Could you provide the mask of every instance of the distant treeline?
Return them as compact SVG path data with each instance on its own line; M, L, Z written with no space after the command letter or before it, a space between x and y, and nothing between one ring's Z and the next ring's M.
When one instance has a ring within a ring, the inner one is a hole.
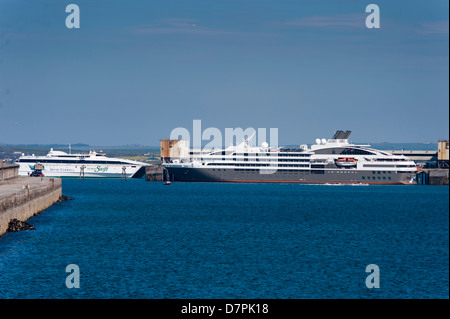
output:
M365 143L355 143L353 144L369 144L373 148L383 150L437 150L437 143L391 143L387 142L371 143L363 142ZM114 146L94 146L82 143L78 143L74 144L71 144L71 150L78 150L114 150L118 151L125 150L125 151L132 150L152 150L159 149L159 146L147 146L134 144L130 145ZM62 149L69 150L69 144L0 144L0 147L4 147L20 149L31 149L35 148L40 149L48 149L52 148L57 149ZM285 145L282 147L293 148L298 147L298 145Z
M69 144L0 144L0 146L19 147L28 147L47 148L68 148L69 146ZM84 147L89 147L89 144L77 143L75 144L71 144L72 149L73 148Z
M370 149L371 148L382 150L417 150L432 151L437 150L437 143L393 143L383 142L375 143L361 142L363 143L355 142L350 142L357 145L370 145ZM283 147L290 148L298 148L298 145L287 145Z
M105 152L109 157L130 157L139 156L148 158L152 158L159 154L159 147L141 146L142 147L130 146L91 146L87 144L78 143L71 145L71 153L87 153L92 150ZM33 144L23 145L0 145L0 159L16 159L23 153L27 155L35 154L37 156L42 156L47 154L50 150L50 148L61 151L69 152L69 146L66 144L31 145Z
M382 150L422 150L427 151L425 150L437 151L438 146L437 142L433 143L394 143L382 142L380 143L366 143L371 145L371 148Z

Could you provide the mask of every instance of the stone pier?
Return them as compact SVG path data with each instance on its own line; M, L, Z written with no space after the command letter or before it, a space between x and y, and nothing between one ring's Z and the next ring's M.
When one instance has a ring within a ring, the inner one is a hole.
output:
M57 178L35 177L17 177L18 170L16 165L3 166L0 169L0 236L5 233L11 220L16 219L21 221L25 221L34 215L46 209L58 200L62 194L62 184L61 179Z

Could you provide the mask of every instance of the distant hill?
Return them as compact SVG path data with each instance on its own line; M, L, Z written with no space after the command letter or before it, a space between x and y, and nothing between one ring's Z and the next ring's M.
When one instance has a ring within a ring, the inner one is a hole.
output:
M350 142L354 144L362 144L364 145L369 144L373 148L383 150L437 150L437 143L397 143L381 142L377 143L363 142ZM159 149L159 146L147 146L135 144L131 144L119 146L95 146L83 143L71 144L72 150L112 150L118 151L127 150L152 150ZM19 150L36 149L42 149L48 152L49 148L68 150L70 145L66 144L15 144L17 145L9 144L0 144L1 147L15 148ZM298 148L300 145L282 145L283 147L290 148Z
M437 150L437 143L396 143L382 142L378 143L362 142L354 142L350 141L350 143L360 145L370 145L371 148L382 150ZM287 147L298 148L300 145L284 145Z
M396 143L382 142L380 143L368 143L373 148L381 150L436 150L436 152L438 147L437 143Z
M68 148L69 144L4 144L0 143L0 146L5 146L24 147L29 147L48 148ZM88 147L90 146L88 144L78 143L75 144L71 144L71 147L74 148L84 147Z
M71 144L71 153L87 153L91 150L107 152L105 153L111 157L130 157L142 156L152 158L159 154L159 147L142 146L136 145L112 146L93 146L82 143L78 143L74 144ZM6 145L0 145L0 159L10 159L15 160L23 153L29 155L34 154L37 156L42 156L47 154L51 148L61 151L69 152L69 144L36 144Z

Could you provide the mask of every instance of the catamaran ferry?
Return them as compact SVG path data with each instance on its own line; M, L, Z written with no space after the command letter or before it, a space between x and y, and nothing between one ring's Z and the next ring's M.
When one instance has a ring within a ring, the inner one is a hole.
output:
M352 131L337 131L331 139L317 139L315 144L310 146L302 145L298 148L283 148L271 149L265 141L260 147L253 147L249 145L250 138L235 146L231 146L225 149L196 153L191 151L189 158L163 159L162 165L168 170L171 180L176 181L260 182L325 183L382 184L412 184L416 178L417 166L413 161L402 155L393 155L387 152L370 148L370 145L357 145L349 143L348 138Z
M34 170L36 164L42 164L43 167L42 174L47 177L107 177L118 178L122 177L133 178L141 178L145 173L145 167L150 165L140 162L126 159L106 157L105 153L98 153L92 150L87 154L71 154L61 151L57 151L52 148L46 156L37 156L33 155L29 156L22 154L16 162L19 166L19 176L29 176Z

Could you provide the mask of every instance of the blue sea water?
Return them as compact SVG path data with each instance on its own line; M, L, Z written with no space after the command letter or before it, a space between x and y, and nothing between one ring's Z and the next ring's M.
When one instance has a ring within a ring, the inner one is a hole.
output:
M29 221L37 230L6 234L0 238L0 298L251 298L449 298L449 188L438 186L387 186L189 183L174 183L169 186L142 180L91 179L87 180L64 179L62 192L75 200L57 203ZM366 267L369 263L378 265L380 272L380 288L367 289L366 284ZM68 289L65 284L68 264L77 264L80 270L80 289Z

